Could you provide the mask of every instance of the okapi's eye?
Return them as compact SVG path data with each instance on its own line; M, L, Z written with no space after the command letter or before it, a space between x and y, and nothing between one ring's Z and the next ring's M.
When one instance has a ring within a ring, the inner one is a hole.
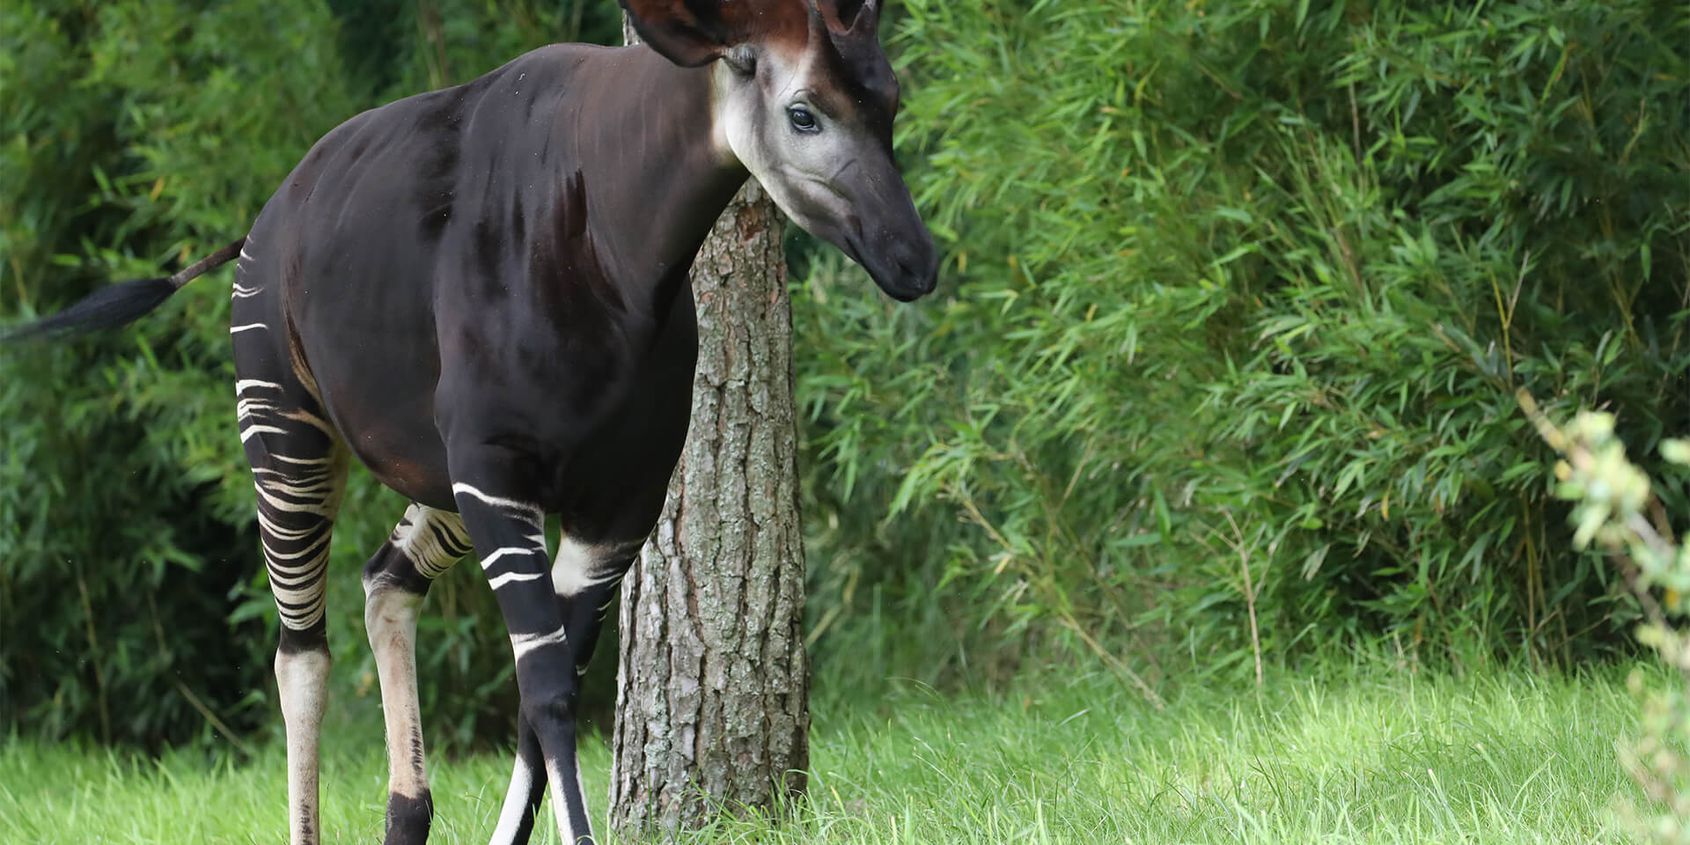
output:
M789 106L788 113L789 119L792 125L798 132L811 133L819 132L820 128L819 122L815 116L807 107L800 105Z

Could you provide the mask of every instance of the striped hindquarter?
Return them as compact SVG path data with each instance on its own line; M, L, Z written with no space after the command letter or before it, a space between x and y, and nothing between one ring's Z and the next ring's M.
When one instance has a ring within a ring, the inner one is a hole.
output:
M344 490L347 457L322 419L306 408L283 408L282 386L252 379L239 382L238 414L254 477L260 531L267 572L284 628L304 633L320 629L325 609L325 576L333 524Z
M343 496L348 457L342 441L324 413L309 374L290 351L278 302L253 278L259 275L253 253L259 246L250 236L241 249L233 298L231 335L237 374L235 389L238 432L254 478L259 526L267 572L284 632L283 649L315 651L322 637L326 570L334 521Z
M334 521L343 497L348 464L347 449L325 415L308 372L291 352L277 299L264 282L257 241L249 235L238 259L230 332L236 366L236 415L240 438L253 473L259 529L267 576L278 611L281 629L275 661L279 697L287 735L289 798L289 838L292 845L312 845L319 841L318 766L319 744L330 661L325 625L326 577Z

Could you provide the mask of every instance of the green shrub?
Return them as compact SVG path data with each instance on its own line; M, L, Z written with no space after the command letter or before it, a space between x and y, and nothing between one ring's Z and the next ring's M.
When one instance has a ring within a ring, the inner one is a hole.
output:
M75 732L152 745L203 734L212 717L239 732L268 717L260 690L272 635L255 622L231 623L229 616L257 571L250 496L230 410L226 274L183 294L133 331L54 345L7 346L0 362L0 414L5 420L5 455L0 470L0 638L0 732L24 723L51 737ZM302 149L352 103L336 84L336 59L318 43L332 23L308 3L24 3L0 8L0 70L4 75L4 195L0 199L0 287L8 315L52 310L113 279L158 275L160 267L234 239L288 166L288 147ZM277 91L275 108L254 108L252 91Z
M943 298L919 311L894 313L873 302L854 276L823 263L799 300L801 392L810 416L807 462L819 615L840 604L866 622L818 656L881 647L905 674L981 677L1064 652L1104 657L1119 669L1235 671L1361 638L1390 641L1408 658L1466 663L1516 655L1568 663L1616 646L1635 609L1597 558L1567 552L1560 508L1544 490L1540 446L1514 411L1514 388L1531 387L1558 409L1582 403L1616 409L1625 435L1647 448L1690 413L1690 117L1690 16L1667 2L1365 3L1014 2L910 0L898 29L907 92L901 129L922 204L950 252ZM1683 485L1661 491L1670 507L1690 509Z

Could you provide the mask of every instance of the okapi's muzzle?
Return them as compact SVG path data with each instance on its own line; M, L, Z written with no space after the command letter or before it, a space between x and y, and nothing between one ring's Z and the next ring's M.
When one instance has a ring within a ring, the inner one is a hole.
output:
M910 302L932 292L936 284L940 258L931 234L921 219L900 179L896 184L899 196L890 203L893 207L876 214L874 208L862 209L865 213L854 220L856 232L846 235L841 247L848 255L865 269L884 292L900 302Z
M900 242L888 251L882 261L864 265L876 282L888 295L901 302L910 302L930 293L935 289L939 266L939 255L928 232L923 227L917 239Z
M931 235L914 204L910 191L892 160L888 143L884 152L878 143L827 179L818 179L792 192L775 185L777 199L801 227L830 242L865 269L884 293L901 302L910 302L934 291L941 258Z

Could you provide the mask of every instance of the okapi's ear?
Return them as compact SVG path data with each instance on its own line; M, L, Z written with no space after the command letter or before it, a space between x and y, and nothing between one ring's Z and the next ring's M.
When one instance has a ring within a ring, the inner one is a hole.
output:
M813 0L817 10L821 15L829 31L836 35L874 35L877 29L880 10L880 0Z
M744 6L744 2L734 3L729 0L619 0L641 40L675 64L685 67L694 67L707 64L725 55L743 36L730 21L730 14L723 9L724 5Z

